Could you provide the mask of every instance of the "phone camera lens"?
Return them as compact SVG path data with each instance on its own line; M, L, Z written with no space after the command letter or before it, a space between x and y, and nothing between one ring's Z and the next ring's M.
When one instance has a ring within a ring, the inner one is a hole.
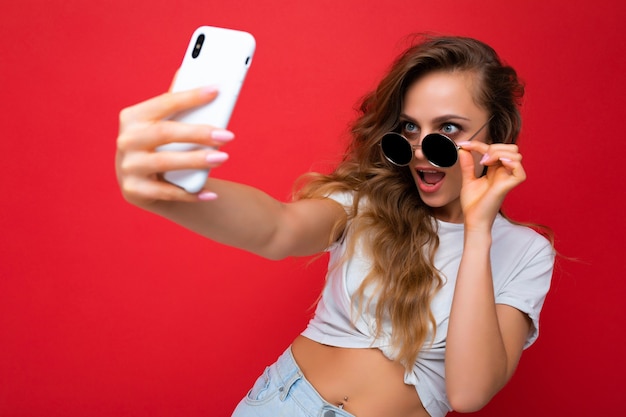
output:
M192 58L194 58L194 59L198 57L202 48L205 38L205 34L200 34L197 39L194 46L192 53Z

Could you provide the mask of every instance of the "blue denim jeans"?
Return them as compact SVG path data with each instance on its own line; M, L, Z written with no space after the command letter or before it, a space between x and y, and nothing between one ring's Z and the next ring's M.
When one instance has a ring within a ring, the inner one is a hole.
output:
M269 366L257 380L252 388L239 404L231 417L354 417L353 415L325 401L305 378L297 365L289 348L283 353L273 365Z

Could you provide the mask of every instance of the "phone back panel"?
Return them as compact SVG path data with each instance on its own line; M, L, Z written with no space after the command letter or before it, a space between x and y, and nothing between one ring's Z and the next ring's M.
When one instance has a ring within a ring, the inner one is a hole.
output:
M205 124L220 128L226 128L230 119L242 85L252 60L256 45L254 37L250 33L229 29L206 26L202 26L194 31L177 74L172 89L173 93L201 87L214 86L219 90L217 99L206 105L174 115L171 119L193 124ZM209 170L177 170L164 173L164 179L192 193L200 191L206 181ZM171 143L158 148L159 151L189 151L205 147L190 143ZM202 35L203 41L199 46L199 40Z
M217 127L226 128L228 124L244 79L251 63L255 48L255 40L249 33L228 29L204 26L195 31L190 41L182 63L173 86L173 92L182 91L205 86L216 86L219 91L218 97L209 105L177 115L174 118L189 123L208 124ZM200 35L204 35L204 41L197 57L192 57L197 46L197 40Z

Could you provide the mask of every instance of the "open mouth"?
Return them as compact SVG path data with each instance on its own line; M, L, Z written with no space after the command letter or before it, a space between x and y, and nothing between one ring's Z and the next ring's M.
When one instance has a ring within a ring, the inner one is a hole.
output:
M430 186L435 185L441 181L442 181L445 176L444 172L433 170L418 170L417 172L420 178L425 184Z

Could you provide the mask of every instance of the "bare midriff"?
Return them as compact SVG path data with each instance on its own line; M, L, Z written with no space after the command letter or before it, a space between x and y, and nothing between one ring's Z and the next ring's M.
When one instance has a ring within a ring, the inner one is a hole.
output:
M366 348L362 349L334 347L318 343L303 336L298 336L292 344L292 353L304 376L327 402L341 407L346 411L358 417L428 417L414 386L404 384L404 369L399 363L389 360L378 348Z

